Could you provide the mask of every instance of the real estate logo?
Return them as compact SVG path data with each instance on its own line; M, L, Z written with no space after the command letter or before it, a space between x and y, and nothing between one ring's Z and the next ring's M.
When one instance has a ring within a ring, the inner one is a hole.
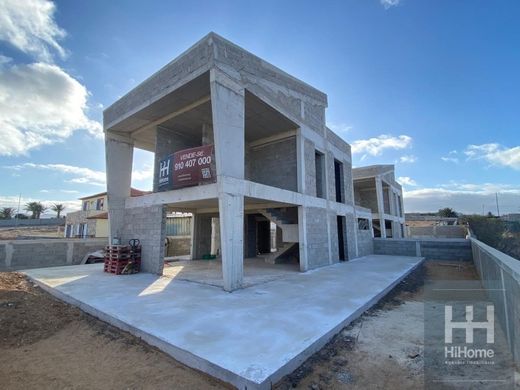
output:
M159 186L161 186L169 184L170 170L170 165L171 159L169 156L168 158L160 161L159 172L159 183L158 181Z
M444 321L445 335L445 344L451 344L445 346L444 353L447 364L483 364L479 359L492 359L495 355L494 349L488 348L475 348L459 343L455 343L461 345L452 345L454 344L454 330L459 329L465 331L465 344L474 344L474 333L476 329L486 330L486 344L494 344L494 305L487 305L486 310L486 321L478 321L474 320L474 305L465 305L465 321L453 321L453 305L445 305Z

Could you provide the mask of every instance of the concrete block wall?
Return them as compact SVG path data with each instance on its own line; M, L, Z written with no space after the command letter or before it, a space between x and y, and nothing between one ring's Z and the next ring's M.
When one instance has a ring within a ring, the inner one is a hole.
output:
M348 204L354 204L353 182L352 171L352 163L346 160L342 160L343 164L344 187L345 203Z
M346 214L346 224L347 246L348 250L347 253L347 259L351 260L359 256L358 255L356 249L356 237L357 223L356 219L353 214Z
M286 139L260 146L250 148L248 153L246 153L246 171L248 175L246 179L263 184L292 191L297 191L297 168L296 137Z
M514 359L517 365L520 363L520 330L518 326L520 323L520 261L505 254L481 242L474 238L470 239L474 263L480 276L483 286L486 290L495 307L495 312L498 318L503 331L507 338L508 343Z
M329 264L329 241L327 228L328 218L328 214L326 209L311 207L307 207L303 209L306 214L307 244L307 256L309 269L315 268Z
M358 256L360 257L370 255L374 253L374 242L371 230L359 230L359 228L357 232L358 242Z
M156 127L156 134L155 151L154 160L154 176L153 191L158 192L158 174L160 161L170 155L181 150L202 145L202 138L199 142L195 142L191 139L188 139L177 134L176 134L170 130L159 127Z
M167 248L166 256L181 256L190 255L191 251L191 236L167 236L168 247Z
M429 237L442 238L465 238L467 234L467 228L461 225L455 225L451 226L406 226L408 237L417 238L425 238Z
M471 244L469 240L463 239L390 239L374 238L374 253L378 254L408 256L422 256L429 260L453 260L472 261Z
M0 227L6 227L29 226L63 226L65 223L65 218L54 218L32 219L8 219L0 220Z
M355 204L369 209L373 212L377 212L378 208L377 203L377 196L375 186L373 190L355 190L354 192L355 200Z
M165 244L165 240L166 208L162 205L153 205L155 206L129 208L125 209L124 222L121 238L123 244L127 244L130 239L139 239L142 247L142 263L141 265L142 271L157 274L162 274L164 264Z
M33 240L18 240L0 241L0 271L57 266L80 264L86 254L102 249L107 243L107 239L37 239Z
M420 256L417 250L417 242L414 240L385 239L384 239L374 238L374 254L379 254L401 256Z

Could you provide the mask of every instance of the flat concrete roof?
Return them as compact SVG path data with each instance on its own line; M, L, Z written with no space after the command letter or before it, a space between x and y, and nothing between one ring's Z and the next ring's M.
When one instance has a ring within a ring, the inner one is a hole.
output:
M213 32L212 31L199 41L104 110L103 115L105 129L121 131L130 128L137 128L190 103L205 98L209 92L209 70L215 67L226 70L235 75L241 72L246 72L269 83L276 84L303 96L315 104L327 107L327 95L319 90L300 80Z
M134 334L186 364L242 388L267 388L295 369L313 353L320 349L330 338L380 299L417 266L422 262L423 258L394 256L371 255L351 261L337 264L304 273L290 273L285 277L273 281L228 293L217 287L173 278L146 274L119 276L103 273L101 265L68 266L24 271L30 278L52 294L110 323Z

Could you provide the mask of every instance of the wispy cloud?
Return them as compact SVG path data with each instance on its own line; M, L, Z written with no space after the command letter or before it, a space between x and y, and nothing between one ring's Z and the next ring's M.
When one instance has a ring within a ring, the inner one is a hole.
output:
M402 185L403 186L410 186L414 187L417 186L417 185L416 181L409 177L405 176L401 176L396 179L398 183Z
M497 143L487 143L489 144L475 145L469 145L464 152L468 159L481 159L490 163L495 166L500 166L512 168L516 170L520 170L520 146L508 148Z
M412 143L412 138L407 135L392 136L390 135L380 135L380 136L367 139L354 141L352 144L352 154L364 154L363 159L368 155L377 156L381 155L386 150L399 150L409 148Z
M456 157L443 156L442 158L441 156L441 160L445 162L449 162L458 164L459 163L459 159Z
M413 155L404 155L399 158L399 162L402 163L414 163L417 161L417 157Z
M26 163L18 165L8 166L4 168L15 170L17 171L25 169L32 169L50 171L58 172L64 175L64 180L65 182L81 184L88 184L98 186L105 186L106 181L105 172L93 170L89 168L62 164L45 164Z
M386 9L388 9L392 7L398 6L400 4L401 0L380 0L381 5Z

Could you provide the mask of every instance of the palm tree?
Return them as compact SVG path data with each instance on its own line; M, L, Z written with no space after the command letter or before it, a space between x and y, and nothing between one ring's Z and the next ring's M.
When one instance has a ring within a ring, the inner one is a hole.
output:
M48 209L40 202L30 202L25 205L25 210L26 210L32 213L31 218L32 219L40 219L41 214L45 212Z
M0 219L12 219L15 210L13 209L15 208L8 207L4 207L0 212Z
M57 217L59 220L62 211L64 211L65 207L63 204L55 204L51 206L51 209L57 213Z

